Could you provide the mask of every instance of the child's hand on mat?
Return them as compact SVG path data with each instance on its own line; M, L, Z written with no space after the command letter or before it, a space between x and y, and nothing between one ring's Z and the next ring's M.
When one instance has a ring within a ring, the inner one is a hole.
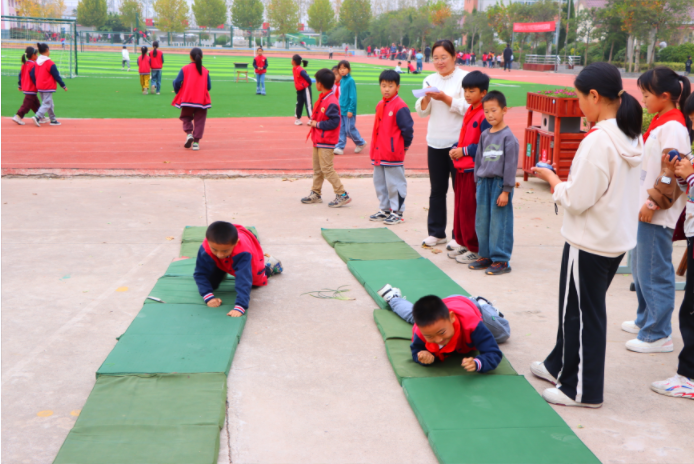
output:
M651 223L654 211L650 209L649 209L647 204L644 204L640 210L639 215L639 221L647 223Z
M454 160L461 158L463 156L463 152L462 148L454 148L456 149L451 149L449 152L449 156Z
M433 354L427 351L423 350L423 351L418 352L418 359L420 363L425 364L429 364L433 363L435 359Z
M508 199L509 193L507 192L502 192L499 196L497 200L497 206L500 207L505 207L508 203Z
M231 317L239 317L243 316L243 313L235 309L232 309L227 315Z
M463 367L469 372L476 372L477 370L477 366L474 360L474 358L470 357L466 358L464 358L462 362L462 367Z
M207 302L207 306L210 307L217 307L221 306L222 302L223 301L219 298L213 298Z
M678 162L675 170L676 175L682 179L686 180L690 176L688 175L694 174L694 167L689 160L685 158Z

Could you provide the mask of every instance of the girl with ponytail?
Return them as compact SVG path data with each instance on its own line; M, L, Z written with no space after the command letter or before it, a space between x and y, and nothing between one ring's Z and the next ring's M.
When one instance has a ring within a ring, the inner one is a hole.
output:
M138 57L137 61L139 70L140 80L143 95L147 95L149 92L150 81L151 65L151 59L147 54L148 48L145 46L141 46L141 56Z
M12 120L19 125L24 125L23 118L30 111L37 112L41 106L37 94L37 89L35 81L35 76L33 80L31 75L35 68L38 51L33 46L28 46L21 58L22 64L19 74L19 78L18 85L19 91L24 93L24 99L21 106ZM49 122L47 119L43 122Z
M297 94L297 102L295 108L295 125L301 125L302 123L301 119L304 107L306 108L306 112L310 122L312 115L312 111L313 107L312 102L312 80L301 65L303 61L304 68L309 63L296 53L292 58L292 69L295 87Z
M535 174L550 184L555 202L565 209L561 232L566 241L562 259L559 290L559 324L555 346L544 362L533 362L530 367L534 375L560 386L544 390L543 398L550 403L571 406L597 408L603 404L604 372L606 348L606 293L625 253L637 244L638 193L643 143L641 136L642 110L636 99L624 91L621 76L617 68L610 64L601 62L588 65L575 79L579 105L587 120L595 124L582 141L573 160L568 180L563 183L551 169L534 168Z
M158 50L159 44L158 40L152 43L153 49L149 54L151 69L151 80L152 92L158 95L160 94L161 86L161 82L162 70L164 62L164 57L162 52Z
M643 101L647 111L655 115L644 137L644 149L639 200L639 219L637 245L632 256L632 271L638 302L635 320L623 322L622 329L627 332L637 334L637 338L625 343L628 350L642 353L673 352L671 318L675 303L675 275L672 260L672 240L675 227L686 203L686 197L676 185L674 174L676 158L671 161L666 153L675 148L682 154L691 152L691 123L681 110L691 92L689 80L666 67L657 67L640 75L637 83L643 95Z
M205 126L207 111L211 106L211 100L209 92L211 88L211 81L209 73L202 63L203 53L201 49L196 47L190 51L190 63L182 68L173 84L176 96L171 104L181 109L180 119L183 123L183 130L187 135L184 147L199 151L199 142L203 135Z

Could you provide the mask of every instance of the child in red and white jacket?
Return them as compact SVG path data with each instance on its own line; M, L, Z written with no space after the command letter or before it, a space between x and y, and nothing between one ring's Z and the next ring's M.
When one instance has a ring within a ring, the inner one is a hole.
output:
M255 70L257 87L256 85L256 95L266 96L265 85L265 77L267 70L268 66L268 62L267 58L263 54L263 50L261 46L257 50L257 54L253 61L253 66Z
M332 90L335 78L333 72L326 68L318 70L315 76L317 89L321 92L309 122L311 129L307 137L311 137L313 144L313 186L308 196L301 199L303 204L322 203L321 191L324 179L332 184L336 197L328 206L332 208L344 206L352 200L347 193L333 166L334 150L339 138L341 119L339 101Z
M30 79L35 83L37 91L41 99L41 105L38 111L33 118L36 125L40 127L45 115L48 114L50 121L50 125L56 126L61 125L57 120L54 111L53 95L59 85L66 91L68 90L60 75L56 65L50 58L50 50L48 45L44 43L38 43L37 46L40 54L33 69L29 71Z
M11 120L20 125L24 125L23 117L30 111L37 113L40 107L40 102L37 96L37 89L35 81L31 77L31 73L35 68L37 56L37 50L31 46L28 46L25 51L22 57L22 66L19 73L18 87L19 91L24 93L24 99L21 106ZM41 122L49 122L49 120L44 118Z
M181 109L180 119L183 123L183 129L187 136L184 147L199 151L199 142L203 136L206 120L207 111L211 106L211 100L209 92L211 88L211 79L208 71L202 64L203 51L195 46L190 53L191 63L183 67L174 81L173 85L176 96L171 105Z
M377 105L370 152L371 159L374 170L373 178L377 196L380 203L380 210L369 218L372 221L382 221L389 226L404 222L403 214L407 192L407 184L404 167L405 154L413 141L413 121L408 105L398 95L400 84L400 74L393 70L384 70L379 77L380 88L383 98Z

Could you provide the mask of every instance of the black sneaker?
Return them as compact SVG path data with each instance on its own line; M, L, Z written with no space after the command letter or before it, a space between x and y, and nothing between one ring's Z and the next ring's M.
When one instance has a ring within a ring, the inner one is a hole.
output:
M484 270L489 268L493 263L491 259L487 258L480 258L468 266L470 268L468 269L477 270Z
M50 123L51 126L59 126L62 124L59 121L55 120L51 120Z
M320 203L324 202L323 201L320 195L319 195L314 192L312 190L308 196L301 199L301 202L305 204Z
M336 195L336 197L333 201L329 203L328 207L334 208L341 207L351 202L351 196L350 198L346 191L344 194L340 195Z
M507 262L496 262L492 264L490 269L485 273L488 275L499 275L511 272L511 268Z
M387 219L391 214L390 210L387 211L379 210L380 211L374 214L369 217L370 221L383 221Z
M390 216L383 222L387 225L394 225L399 224L404 222L404 219L402 215L394 212L390 214Z

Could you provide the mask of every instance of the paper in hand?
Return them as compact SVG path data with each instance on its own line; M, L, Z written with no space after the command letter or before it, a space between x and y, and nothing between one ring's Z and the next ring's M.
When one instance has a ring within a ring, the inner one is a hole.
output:
M412 90L413 94L416 98L420 98L426 96L427 93L434 92L439 92L439 89L436 87L428 87L428 88Z

